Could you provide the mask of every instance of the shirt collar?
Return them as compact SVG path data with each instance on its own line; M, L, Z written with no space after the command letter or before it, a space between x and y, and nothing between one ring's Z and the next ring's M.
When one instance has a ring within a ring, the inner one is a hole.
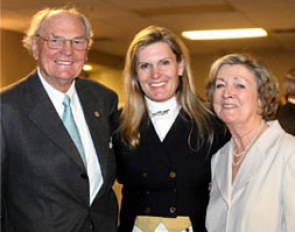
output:
M46 91L50 97L53 96L59 99L61 99L61 103L63 101L65 94L67 94L72 100L74 93L75 95L76 90L75 89L75 79L72 83L68 91L65 93L62 92L56 89L49 84L42 75L40 70L41 69L37 68L37 72L42 83Z
M63 113L63 105L62 105L65 95L66 94L70 97L72 107L75 103L75 99L76 93L75 82L74 80L67 92L68 93L64 93L52 87L45 79L42 75L39 69L40 68L37 68L37 72L41 81L41 82L45 89L51 101L54 105L59 114L61 114L62 111Z
M174 111L179 111L180 107L177 101L175 96L164 102L157 102L145 97L145 100L147 104L148 111L150 116L160 116L169 114L173 112Z

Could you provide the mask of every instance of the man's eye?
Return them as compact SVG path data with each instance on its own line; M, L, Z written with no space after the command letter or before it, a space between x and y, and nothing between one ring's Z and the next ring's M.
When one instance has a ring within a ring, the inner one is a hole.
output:
M73 43L77 44L80 45L78 44L83 44L83 40L73 40Z
M60 43L61 41L61 39L57 38L51 38L48 40L52 43Z

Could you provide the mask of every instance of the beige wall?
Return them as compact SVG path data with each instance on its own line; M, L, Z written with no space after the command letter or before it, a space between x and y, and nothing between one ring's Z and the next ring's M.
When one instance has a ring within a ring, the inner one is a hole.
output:
M284 76L289 69L295 65L295 51L277 50L271 50L273 51L268 51L252 53L251 54L261 60L266 66L270 68L272 72L278 77L280 85ZM119 96L119 103L121 107L124 101L123 84L122 72L123 64L123 58L116 68L108 66L101 66L89 75L90 78L102 83L106 85L117 92ZM208 75L211 63L216 59L225 54L213 54L209 55L192 55L192 69L195 80L195 85L200 95L204 97L204 90L206 83L206 79Z
M122 106L124 101L123 86L123 82L122 73L121 69L116 69L106 66L97 66L99 67L95 67L95 71L89 74L89 78L103 84L116 91L119 97L119 106Z
M18 80L26 75L33 69L35 62L28 53L26 49L22 47L22 34L14 32L7 31L5 30L1 30L1 65L0 67L1 71L0 86L1 88L10 84Z
M277 77L280 83L282 82L282 79L288 70L295 65L295 51L277 50L271 50L269 51L250 53L251 54L262 61ZM211 63L216 59L221 56L226 54L210 54L212 55L200 56L195 56L197 55L192 56L192 67L195 80L196 87L200 94L204 97L204 88L206 84L206 79L208 75Z
M0 70L1 68L0 88L2 88L17 81L31 72L35 68L36 62L22 45L23 34L15 32L5 30L1 30L1 63ZM91 51L88 56L89 63L94 64L94 72L87 73L83 75L95 80L103 83L107 85L111 88L118 92L122 95L121 86L121 72L123 64L123 58L119 57L112 56Z
M22 34L9 31L1 30L1 79L0 88L16 81L30 72L35 66L35 62L28 53L22 46L21 42L22 38ZM91 51L89 54L89 63L96 65L92 73L88 73L88 77L106 85L117 92L119 96L120 105L122 105L124 100L123 91L123 82L121 74L124 61L124 57L116 57ZM281 83L282 78L290 67L295 65L295 51L279 50L268 50L268 51L252 53L255 56L264 62L273 72L278 78ZM203 55L192 55L192 63L193 73L195 77L195 82L197 89L202 96L204 96L204 89L207 75L209 71L210 65L215 59L224 54L217 54Z
M16 81L30 72L35 66L35 62L22 46L21 42L22 38L22 34L8 31L1 31L1 77L0 88L8 85ZM86 75L88 78L93 79L106 85L117 92L119 96L119 104L122 105L124 100L123 91L122 87L123 83L121 72L123 65L124 59L119 57L114 57L104 54L91 52L89 55L89 62L95 64L94 71ZM275 50L271 51L252 54L259 58L281 79L290 67L295 64L295 53L291 51L281 50ZM210 65L220 54L215 54L211 55L204 55L200 56L194 55L192 58L192 66L197 89L202 96L204 93L204 88ZM117 183L114 186L120 203L121 197L120 192L122 187Z

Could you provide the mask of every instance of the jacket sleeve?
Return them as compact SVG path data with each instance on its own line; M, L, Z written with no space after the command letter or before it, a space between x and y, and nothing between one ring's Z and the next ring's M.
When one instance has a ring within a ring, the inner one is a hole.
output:
M289 158L286 161L286 168L284 169L284 173L282 185L282 189L283 203L282 201L283 207L283 223L284 231L295 231L295 222L294 218L295 212L295 199L294 195L295 191L295 149L293 149L290 154Z
M7 215L6 200L4 192L4 183L6 178L5 177L5 169L7 157L6 147L5 136L2 125L2 121L1 119L0 130L0 140L1 138L0 145L0 160L1 164L0 171L1 169L1 174L0 181L1 179L0 192L1 196L0 207L1 228L0 231L4 232L8 232L10 231L8 227L7 219ZM1 108L1 114L2 112L2 106Z

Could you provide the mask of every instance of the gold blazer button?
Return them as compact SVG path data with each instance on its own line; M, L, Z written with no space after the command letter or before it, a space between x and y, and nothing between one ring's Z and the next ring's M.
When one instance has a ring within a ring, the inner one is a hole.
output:
M169 177L172 179L176 178L176 172L174 171L170 171L169 173Z
M146 214L150 214L151 213L151 209L148 207L147 206L144 210L145 215Z
M94 114L95 117L98 118L100 117L100 113L97 111L95 111Z
M171 214L174 214L176 212L176 208L174 207L170 207L169 210Z

